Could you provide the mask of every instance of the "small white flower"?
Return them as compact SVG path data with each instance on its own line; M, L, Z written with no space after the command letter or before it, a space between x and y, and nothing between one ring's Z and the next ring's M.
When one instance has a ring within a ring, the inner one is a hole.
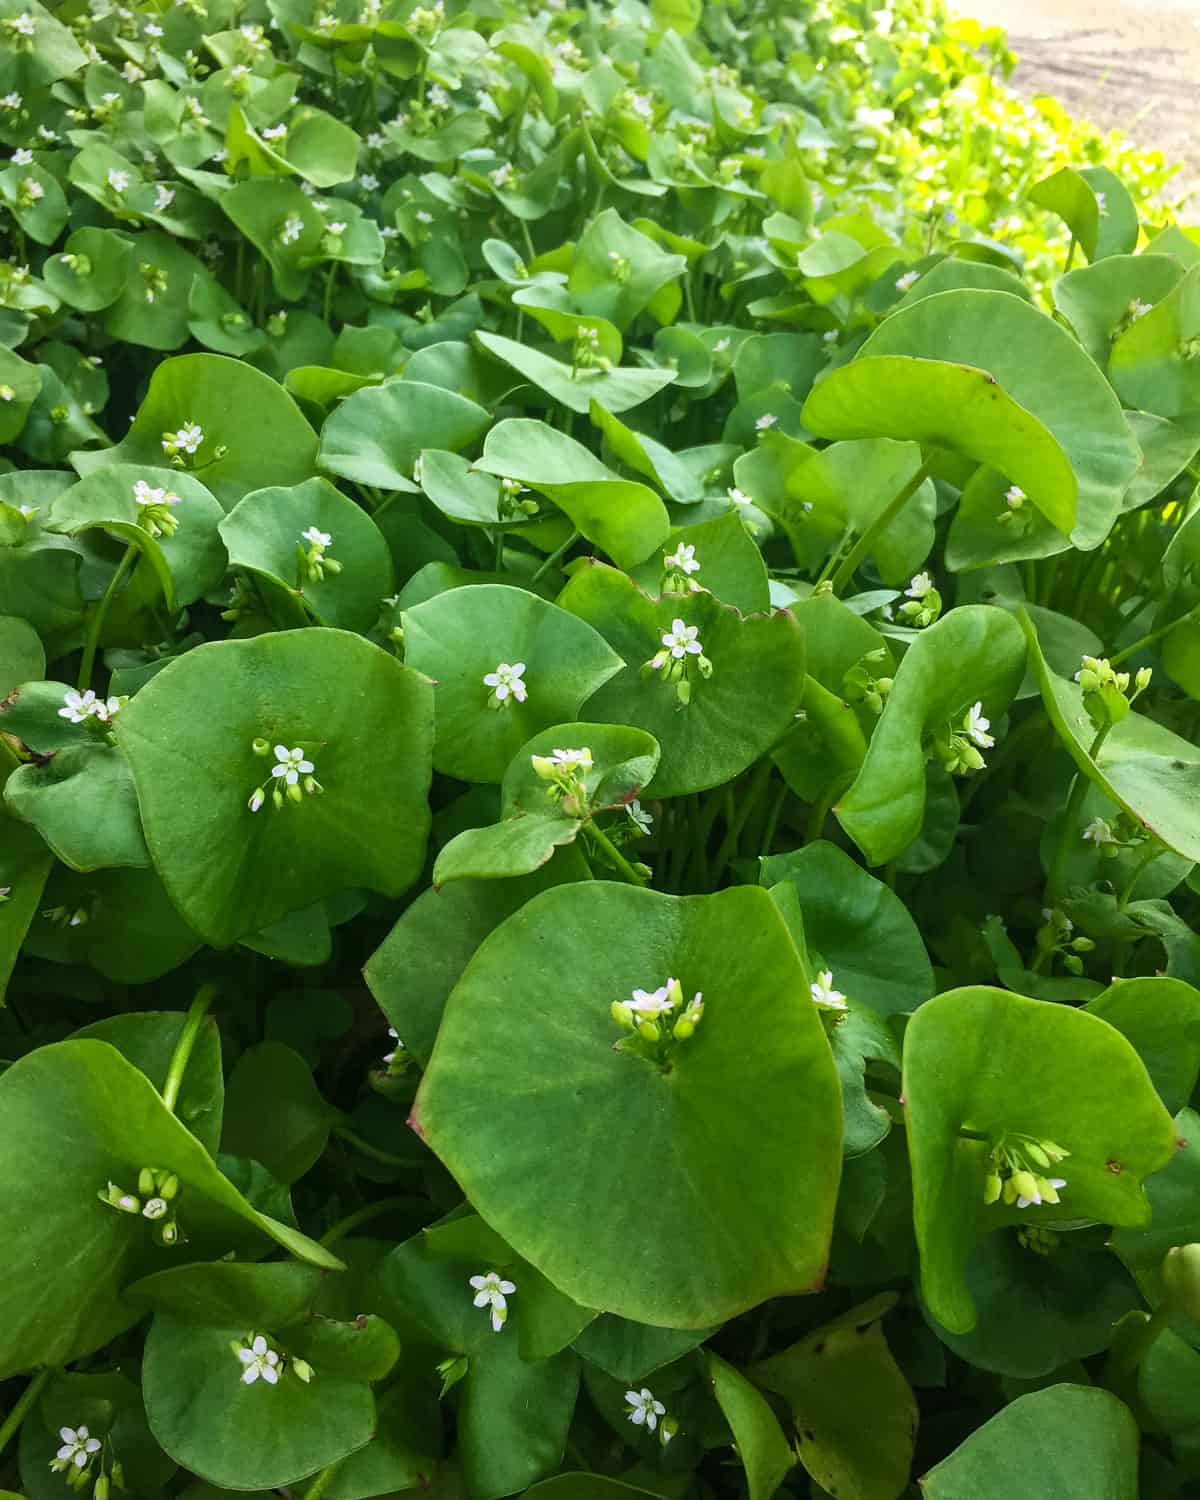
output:
M649 835L654 821L652 814L643 807L639 799L635 799L626 806L626 813L641 835Z
M163 433L162 446L165 452L172 455L180 451L193 455L197 452L204 439L203 429L196 422L186 422L176 433Z
M1014 510L1020 509L1028 498L1025 492L1018 486L1014 484L1007 489L1004 496L1007 505Z
M1148 313L1152 310L1153 305L1136 297L1129 303L1128 315L1131 320L1135 321Z
M1099 846L1117 842L1116 837L1109 822L1097 816L1093 818L1082 833L1082 840L1092 842Z
M250 76L250 69L247 65L239 64L232 67L230 71L232 79L240 81Z
M162 212L171 205L175 198L175 190L159 182L156 187L155 211Z
M664 566L669 569L673 569L681 571L688 575L698 572L701 565L695 558L695 549L694 545L680 543L674 553L664 555Z
M129 173L125 170L112 168L108 170L106 179L109 187L115 194L120 195L128 190L130 179Z
M1096 192L1095 197L1099 214L1103 216L1106 212L1106 196L1104 192Z
M161 38L164 34L163 28L159 25L149 21L144 27L144 34L154 38Z
M44 196L44 189L41 183L33 178L25 178L20 185L21 191L27 199L33 202L41 200Z
M629 1010L641 1015L653 1015L671 1011L675 1005L675 1001L671 995L672 981L669 977L666 983L651 993L639 988L633 990L631 998L624 1003Z
M280 244L288 245L293 243L298 239L304 228L304 221L301 215L293 213L287 216L279 233Z
M0 107L7 110L16 111L21 109L23 101L21 93L13 91L0 98Z
M74 723L81 723L90 717L97 715L100 706L94 691L90 689L83 693L69 689L64 695L64 706L58 710L58 715Z
M688 626L681 618L676 617L672 622L671 630L661 636L661 643L669 652L670 656L676 659L683 659L687 654L698 655L702 654L702 646L698 639L698 626Z
M380 185L379 179L375 174L369 173L364 173L360 175L359 182L363 190L369 192L376 191Z
M18 148L13 153L11 160L12 164L18 166L27 166L33 164L33 154L31 150L27 148Z
M423 224L429 224L433 222L433 215L429 212L425 210L417 210L415 217L417 221Z
M748 506L753 503L750 497L736 487L732 487L727 490L727 496L732 503L739 506Z
M910 288L916 284L920 274L915 268L897 278L894 283L897 290L903 293L907 292Z
M587 771L593 768L593 758L589 747L580 748L555 748L550 756L545 758L553 768L560 771L571 770Z
M982 714L982 701L977 701L968 711L963 727L966 735L980 748L986 749L994 747L995 742L994 737L988 733L991 721Z
M449 96L446 90L439 85L435 84L430 87L427 97L430 107L435 110L445 109L449 102Z
M665 1414L666 1406L655 1398L649 1389L643 1387L640 1391L628 1390L625 1394L625 1400L630 1408L627 1414L628 1419L633 1425L646 1427L652 1433L657 1427L659 1418Z
M394 1028L388 1027L388 1034L395 1044L394 1048L388 1053L383 1056L382 1060L385 1065L390 1065L399 1051L403 1050L404 1045Z
M912 578L909 585L904 591L906 597L916 599L922 599L933 590L934 586L930 575L926 572L921 572Z
M760 432L768 430L778 422L778 416L772 413L764 413L755 420L755 429Z
M527 696L527 685L521 680L526 669L525 663L521 662L510 664L506 662L500 662L494 671L483 676L483 684L493 689L493 695L497 701L502 702L511 695L518 703L525 703Z
M723 353L729 349L731 342L730 338L726 336L718 340L713 346L712 353Z
M648 95L631 92L628 99L630 110L642 120L652 120L654 111L652 101Z
M1066 1186L1066 1179L1056 1178L1049 1178L1048 1183L1054 1195L1052 1198L1048 1196L1044 1197L1042 1193L1037 1191L1031 1196L1017 1196L1017 1207L1023 1209L1033 1205L1041 1205L1045 1202L1058 1203L1058 1190Z
M340 221L335 221L327 224L326 229L327 234L337 237L343 234L347 227L347 223Z
M55 1458L50 1465L51 1469L57 1472L72 1466L81 1470L87 1467L96 1453L100 1451L102 1444L100 1440L92 1437L86 1424L73 1429L65 1426L58 1430L62 1445L58 1450Z
M145 72L140 66L131 60L127 60L122 67L122 75L131 83L136 83L142 81L145 77Z
M277 762L271 769L271 774L274 778L281 779L289 786L294 786L298 783L300 775L310 775L314 770L314 764L306 758L303 750L298 747L288 748L283 745L276 745L273 750Z
M287 131L287 127L285 123L280 123L274 126L264 128L262 132L263 138L270 141L281 140L286 137Z
M35 34L35 19L30 13L26 12L14 18L9 19L7 24L14 33L31 39Z
M810 984L810 992L812 1000L816 1005L833 1010L846 1011L848 1007L845 996L833 987L833 976L831 970L822 970L818 976L818 980Z
M278 1383L280 1374L278 1353L269 1347L264 1336L260 1334L255 1336L249 1346L241 1345L236 1348L236 1357L244 1367L241 1376L241 1381L247 1385L252 1384L261 1378L270 1385Z
M508 185L513 176L513 168L510 162L506 162L489 173L490 178L494 185L499 188Z
M368 134L365 139L365 143L368 149L373 150L377 150L382 149L385 144L385 138L381 131L373 131Z
M502 1279L498 1272L490 1272L469 1277L469 1284L474 1291L473 1305L477 1308L489 1308L493 1332L500 1333L507 1318L507 1296L514 1294L516 1290L515 1283Z

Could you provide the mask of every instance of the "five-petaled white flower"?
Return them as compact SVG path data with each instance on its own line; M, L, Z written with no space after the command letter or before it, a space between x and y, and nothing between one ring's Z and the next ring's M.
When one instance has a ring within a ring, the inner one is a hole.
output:
M153 488L144 480L137 480L133 487L133 497L136 503L141 506L160 505L167 505L174 506L181 503L180 497L161 488Z
M649 835L654 821L652 814L642 806L640 800L636 798L626 806L626 813L642 835Z
M1136 320L1144 316L1152 310L1152 305L1136 297L1129 303L1128 314L1131 320Z
M378 177L374 174L370 173L365 173L360 175L359 181L361 186L364 190L369 192L377 190L380 184Z
M122 169L110 168L107 173L107 183L110 189L117 195L123 194L129 187L130 177L129 173Z
M160 183L156 185L155 211L162 212L171 205L175 197L175 190L164 184Z
M28 148L19 148L14 151L11 160L11 164L19 166L25 166L33 164L33 152Z
M31 39L35 34L35 19L30 13L26 12L6 22L14 33Z
M198 450L204 439L203 427L194 422L186 422L175 433L163 433L162 446L165 452L172 454L181 451L193 456Z
M654 1015L672 1010L675 1003L671 995L672 981L669 977L666 983L651 993L639 988L633 990L631 998L624 1003L629 1010L641 1015Z
M1098 816L1093 818L1082 833L1082 840L1087 841L1093 841L1097 846L1117 842L1111 824L1106 820Z
M322 532L315 526L311 526L301 533L302 538L313 546L322 549L328 548L332 542L331 534Z
M102 723L108 721L120 710L121 702L119 698L100 699L93 690L89 689L82 693L69 689L64 695L64 707L58 710L58 715L74 723L81 723L92 717L97 717Z
M1018 1195L1016 1202L1016 1206L1021 1209L1034 1205L1041 1206L1044 1202L1053 1204L1058 1202L1058 1190L1066 1186L1066 1179L1056 1178L1042 1179L1040 1189L1036 1188L1032 1196ZM1047 1184L1050 1191L1046 1191Z
M727 490L727 496L732 503L739 506L748 506L752 504L752 499L737 487L732 487Z
M277 762L271 769L271 775L276 778L282 778L288 786L296 786L301 774L308 775L314 771L314 764L306 758L303 750L298 747L288 748L283 745L276 745L273 750Z
M494 670L483 677L483 684L493 689L493 695L498 702L504 702L510 695L519 703L525 703L527 696L527 688L525 683L521 680L526 669L525 663L521 662L511 664L501 661Z
M304 228L304 221L301 215L293 213L287 216L279 233L280 242L285 245L292 244L298 239Z
M919 278L919 273L915 268L895 279L895 286L898 291L905 293L914 286Z
M269 1347L264 1336L260 1334L255 1336L249 1346L241 1345L236 1349L237 1360L244 1366L240 1380L247 1385L255 1383L260 1378L272 1386L278 1382L280 1375L280 1359L278 1353Z
M926 572L921 572L912 578L909 585L904 591L905 596L914 599L921 599L933 590L934 586L930 575Z
M995 742L994 737L989 734L990 720L983 715L981 701L977 701L968 711L963 726L965 734L981 749L993 748Z
M388 1027L388 1034L395 1044L392 1050L383 1056L382 1060L385 1065L390 1065L399 1051L403 1050L404 1045L394 1028Z
M833 987L833 976L831 970L821 970L818 976L818 980L810 984L810 992L812 1000L816 1005L826 1008L843 1011L848 1009L845 996Z
M588 747L580 748L555 748L548 759L555 768L563 770L575 769L580 770L590 770L593 766L593 760L592 753Z
M683 659L687 654L696 655L702 654L702 646L698 638L698 626L688 626L681 618L676 617L672 622L671 631L660 636L662 644L668 651L670 656L676 659Z
M100 1451L102 1444L100 1440L90 1435L89 1429L85 1424L73 1429L65 1426L58 1430L62 1445L50 1465L52 1470L59 1472L71 1466L81 1470L87 1467L96 1453Z
M666 1406L655 1398L649 1389L643 1387L640 1391L626 1390L625 1399L630 1408L627 1414L628 1419L633 1425L644 1426L651 1432L656 1430L659 1418L665 1414Z
M1026 492L1020 487L1014 484L1009 487L1004 496L1007 505L1012 509L1016 510L1021 508L1027 498Z
M22 180L20 184L20 191L29 202L39 202L44 196L44 187L35 179L30 177Z
M674 553L665 555L664 564L666 568L678 570L690 575L699 571L701 565L695 558L695 545L680 543Z
M513 168L511 162L506 162L489 173L490 178L495 187L501 188L508 185L513 177Z
M490 1272L469 1277L469 1284L475 1291L473 1305L478 1308L489 1308L493 1332L500 1333L507 1318L507 1297L517 1291L514 1283L501 1277L497 1271Z
M755 429L760 432L767 430L774 426L778 421L777 415L768 412L761 415L755 421Z
M287 128L286 124L281 123L274 126L264 128L262 132L264 139L273 141L283 139L287 133Z

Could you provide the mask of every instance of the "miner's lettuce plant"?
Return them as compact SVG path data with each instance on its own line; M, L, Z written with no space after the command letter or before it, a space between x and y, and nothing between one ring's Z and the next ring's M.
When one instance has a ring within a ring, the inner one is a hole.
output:
M1010 93L1005 39L928 4L666 0L594 6L351 0L0 1L0 464L0 1384L0 1483L35 1500L268 1492L357 1500L412 1490L475 1500L797 1495L990 1500L1182 1495L1195 1480L1200 1414L1200 521L1200 236L1162 205L1166 166Z

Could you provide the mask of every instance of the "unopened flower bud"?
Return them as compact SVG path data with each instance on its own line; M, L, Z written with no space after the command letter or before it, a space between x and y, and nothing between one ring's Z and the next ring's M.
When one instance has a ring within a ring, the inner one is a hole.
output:
M1167 1252L1162 1265L1163 1286L1171 1305L1200 1324L1200 1243L1192 1243L1187 1245L1174 1247Z
M655 1023L644 1019L637 1024L637 1030L640 1036L647 1041L654 1042L658 1040L660 1035L659 1029Z
M165 1176L160 1173L159 1196L168 1201L176 1197L179 1187L179 1180L176 1174L168 1172Z
M169 1206L165 1199L158 1197L152 1197L146 1201L142 1209L142 1215L151 1220L158 1220L164 1218L169 1211Z
M1136 674L1135 681L1136 691L1140 693L1144 692L1150 684L1152 677L1152 668L1148 666L1139 669Z
M994 1171L988 1173L985 1179L984 1190L984 1203L988 1205L994 1204L999 1200L1003 1184L1000 1175Z
M96 1479L93 1492L94 1500L108 1500L110 1485L108 1477L102 1473Z
M296 1358L291 1361L291 1368L300 1380L307 1384L311 1381L314 1373L312 1366L302 1359Z
M145 1166L139 1171L138 1182L138 1192L144 1196L152 1196L156 1188L155 1174L151 1168Z
M628 1005L621 1002L613 1002L611 1009L612 1018L620 1025L631 1025L633 1020L633 1013Z

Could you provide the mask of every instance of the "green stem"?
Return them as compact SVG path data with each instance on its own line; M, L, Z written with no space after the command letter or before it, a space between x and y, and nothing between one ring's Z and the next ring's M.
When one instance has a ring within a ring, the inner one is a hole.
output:
M869 553L876 539L897 517L907 502L929 476L932 470L934 459L932 452L923 462L911 478L875 517L862 533L838 568L832 579L832 591L837 596L853 577L859 565Z
M331 323L333 300L339 262L335 260L330 262L326 275L323 302L323 319L328 327Z
M327 1247L339 1241L354 1230L397 1207L409 1204L412 1200L403 1196L392 1196L369 1204L353 1212L336 1222L321 1238L320 1243Z
M1063 274L1070 271L1075 257L1077 246L1076 236L1072 234L1069 246Z
M1132 1330L1110 1353L1105 1382L1111 1387L1114 1383L1123 1383L1132 1377L1159 1335L1168 1327L1172 1312L1169 1302L1165 1298L1136 1330Z
M751 813L766 790L774 766L769 757L764 756L755 768L751 782L735 813L730 819L713 867L715 879L719 879L728 864L735 857L742 832Z
M556 549L546 557L530 579L531 584L535 583L557 563L571 546L580 538L581 533L574 528L565 541Z
M120 583L139 554L137 543L130 543L126 548L103 595L89 616L77 685L80 692L89 688L101 631L106 615Z
M1164 847L1153 838L1149 838L1144 852L1136 864L1125 885L1118 895L1118 908L1123 910L1128 903L1138 881L1145 869L1165 852Z
M18 1431L24 1420L39 1397L43 1388L53 1372L50 1367L46 1367L33 1376L23 1392L0 1426L0 1455Z
M1063 872L1074 825L1090 783L1090 777L1078 770L1072 784L1057 845L1052 860L1046 886L1047 904L1053 904L1053 900L1061 891ZM1094 761L1112 726L1106 725L1098 731L1088 751L1089 759Z
M841 537L829 555L813 586L815 591L833 573L853 532L853 526L847 526L843 532Z
M1175 620L1152 631L1110 658L1110 663L1115 667L1159 639L1167 635L1181 625L1200 618L1200 604L1197 605Z
M162 1093L162 1100L170 1112L174 1112L184 1075L206 1014L219 991L219 986L207 983L198 990L188 1010L181 1033L173 1051Z
M410 1167L414 1164L411 1158L402 1158L375 1146L346 1126L334 1125L330 1133L355 1149L362 1155L382 1165L403 1168Z
M341 1458L321 1469L303 1495L303 1500L319 1500L343 1461Z
M640 886L646 882L637 872L616 846L593 820L587 825L591 835L627 882Z
M494 556L494 571L502 573L504 565L503 563L505 527L497 527L494 536L495 551Z
M760 857L769 855L777 830L783 807L789 791L786 781L782 780L771 802L763 834L760 841Z

